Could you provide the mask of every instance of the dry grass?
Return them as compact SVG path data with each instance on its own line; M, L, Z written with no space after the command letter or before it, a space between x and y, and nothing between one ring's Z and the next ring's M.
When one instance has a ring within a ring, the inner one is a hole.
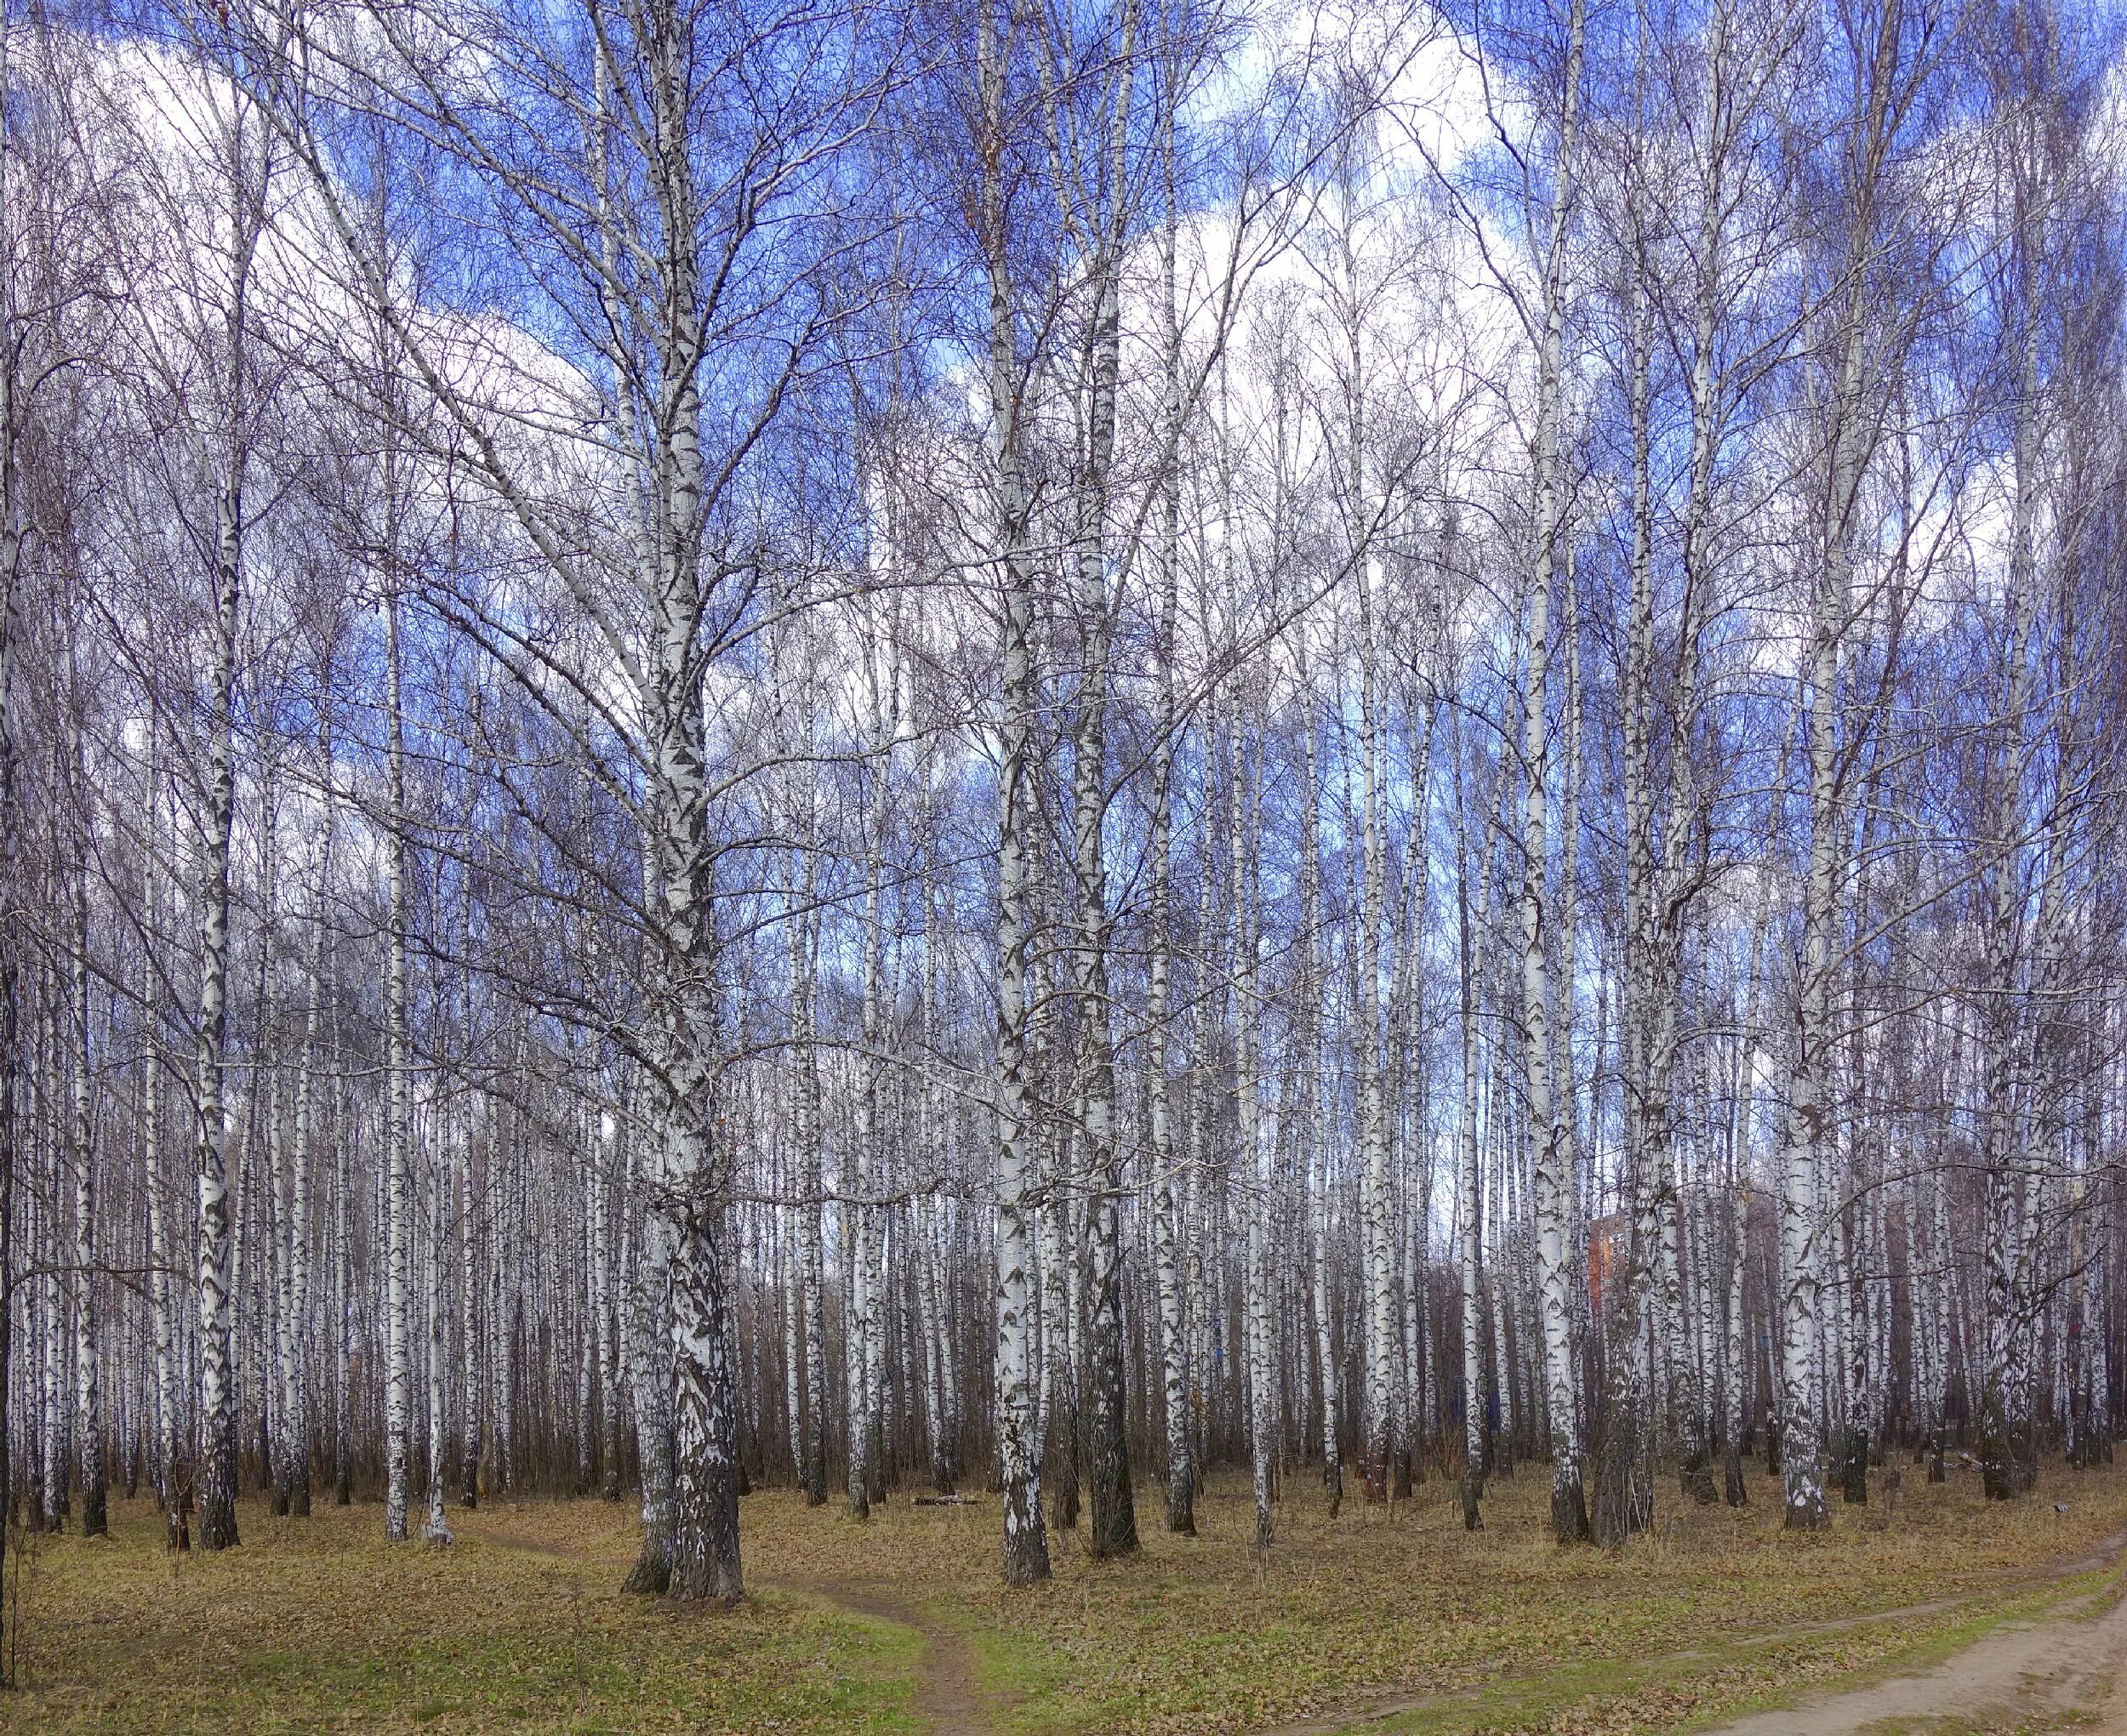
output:
M1690 1508L1661 1490L1665 1524L1620 1555L1557 1549L1547 1535L1548 1483L1540 1467L1493 1485L1485 1534L1464 1533L1449 1484L1433 1481L1393 1517L1350 1501L1332 1523L1311 1482L1295 1477L1278 1512L1278 1543L1259 1572L1245 1486L1222 1482L1199 1507L1199 1537L1175 1540L1160 1529L1156 1490L1140 1491L1143 1557L1121 1565L1087 1561L1073 1538L1057 1544L1054 1581L1027 1596L996 1584L995 1505L959 1511L895 1507L875 1518L862 1544L835 1510L809 1512L780 1493L756 1500L754 1571L801 1576L874 1573L915 1592L932 1618L969 1634L1012 1728L1025 1731L1199 1732L1240 1730L1369 1698L1477 1694L1411 1715L1411 1728L1659 1728L1777 1694L1955 1634L2003 1605L2038 1565L2090 1554L2127 1519L2127 1479L2113 1472L2052 1472L2040 1497L2009 1506L1987 1505L1969 1471L1932 1490L1907 1466L1893 1512L1837 1504L1830 1534L1793 1537L1781 1530L1776 1483L1754 1474L1747 1510ZM1761 1643L1762 1636L1947 1599L1949 1608Z
M459 1540L448 1549L383 1541L380 1505L322 1509L309 1521L275 1520L256 1504L241 1510L242 1548L221 1555L172 1558L161 1547L160 1520L145 1502L122 1505L110 1540L37 1540L24 1585L20 1693L0 1700L0 1727L9 1730L254 1731L402 1728L856 1732L914 1729L907 1710L916 1641L904 1631L846 1619L771 1593L727 1613L655 1604L619 1591L637 1545L630 1511L591 1503L500 1505L451 1517Z
M1541 1474L1495 1483L1485 1534L1465 1534L1446 1485L1434 1481L1393 1517L1353 1504L1329 1522L1310 1481L1293 1480L1269 1563L1255 1561L1245 1488L1220 1483L1200 1505L1200 1537L1174 1540L1160 1529L1155 1490L1143 1490L1145 1552L1126 1564L1090 1562L1074 1538L1057 1539L1055 1580L1028 1595L995 1583L997 1507L914 1508L898 1500L864 1526L777 1491L750 1497L744 1509L751 1599L732 1614L653 1608L616 1590L636 1547L631 1512L594 1502L498 1506L453 1517L461 1541L449 1551L384 1545L374 1505L278 1523L248 1507L241 1551L172 1563L145 1504L124 1505L111 1540L42 1540L25 1579L21 1692L0 1703L0 1727L110 1730L379 1728L778 1731L908 1731L920 1640L907 1629L839 1612L816 1588L873 1580L932 1625L965 1634L1004 1729L1028 1732L1231 1732L1337 1709L1411 1703L1383 1728L1613 1730L1670 1727L1960 1636L1984 1620L2088 1585L2033 1578L2043 1564L2090 1555L2127 1519L2127 1476L2050 1471L2039 1497L2007 1508L1985 1504L1970 1472L1930 1490L1908 1467L1896 1511L1838 1507L1829 1534L1793 1538L1779 1530L1776 1485L1754 1475L1747 1511L1666 1505L1664 1528L1618 1556L1555 1549L1543 1534ZM1885 1621L1854 1618L1932 1604Z

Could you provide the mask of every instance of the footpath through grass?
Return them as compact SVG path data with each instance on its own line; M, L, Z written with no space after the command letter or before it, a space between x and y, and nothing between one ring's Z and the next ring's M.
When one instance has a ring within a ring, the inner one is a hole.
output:
M1245 1485L1219 1481L1200 1504L1198 1538L1172 1539L1160 1528L1156 1489L1141 1491L1144 1554L1122 1564L1087 1561L1080 1534L1054 1537L1055 1580L1027 1594L995 1583L997 1505L915 1509L899 1496L864 1526L773 1490L743 1504L750 1599L735 1613L651 1605L618 1591L636 1546L632 1511L596 1502L499 1505L452 1517L460 1541L449 1550L384 1544L374 1504L282 1522L247 1505L241 1550L172 1562L146 1503L121 1504L110 1541L38 1539L21 1579L21 1691L0 1701L0 1728L129 1731L376 1728L882 1732L923 1729L913 1705L924 1642L912 1628L836 1607L880 1589L932 1629L964 1636L1000 1732L1229 1733L1394 1708L1384 1729L1622 1731L1691 1724L1966 1635L1992 1617L2057 1601L2094 1579L2033 1582L2044 1564L2091 1555L2127 1521L2127 1477L2048 1467L2039 1495L2008 1507L1986 1504L1970 1471L1933 1490L1906 1466L1896 1503L1836 1508L1830 1534L1793 1538L1780 1531L1776 1483L1753 1473L1747 1511L1689 1508L1662 1488L1663 1526L1619 1555L1556 1549L1545 1534L1542 1469L1494 1485L1484 1534L1464 1534L1449 1484L1434 1480L1393 1515L1353 1502L1332 1523L1309 1477L1288 1483L1270 1560L1257 1563ZM1856 1618L1934 1604L1887 1621Z

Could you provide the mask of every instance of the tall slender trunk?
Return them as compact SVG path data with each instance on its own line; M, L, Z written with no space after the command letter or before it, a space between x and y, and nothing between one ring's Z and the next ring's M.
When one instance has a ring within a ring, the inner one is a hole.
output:
M334 1402L334 1505L344 1506L351 1505L352 1475L352 1426L350 1373L350 1345L353 1329L350 1229L348 1205L353 1182L345 1137L337 1134L334 1144L334 1266L332 1368Z
M1161 156L1166 206L1161 232L1166 458L1161 475L1158 551L1159 592L1155 652L1162 673L1158 731L1153 748L1149 857L1148 1024L1151 1061L1148 1118L1153 1169L1153 1244L1166 1454L1166 1496L1168 1529L1178 1534L1195 1535L1184 1272L1178 1249L1183 1233L1172 1115L1174 1039L1171 1032L1172 970L1172 785L1181 717L1174 665L1179 589L1181 391L1179 316L1177 282L1178 223L1172 115L1162 122Z
M1025 1585L1049 1577L1050 1562L1041 1502L1032 1371L1031 1317L1035 1301L1029 1197L1033 1167L1028 1075L1029 830L1033 822L1030 779L1036 692L1032 661L1034 574L1027 540L1029 507L1020 471L1018 360L1004 185L1005 54L994 7L983 7L978 49L982 164L978 238L985 259L989 318L987 371L991 468L1003 590L997 943L998 958L995 1404L1003 1505L1003 1576L1009 1585Z
M448 1244L447 1222L453 1152L465 1134L456 1106L445 1112L430 1164L429 1207L425 1239L427 1418L427 1515L423 1538L431 1545L448 1545L453 1540L445 1514L444 1485L448 1445L446 1426L446 1330L444 1272Z
M1229 837L1227 896L1234 929L1235 1082L1240 1153L1249 1188L1244 1286L1247 1415L1257 1551L1268 1550L1273 1537L1271 1468L1274 1413L1269 1225L1274 1211L1275 1116L1266 1113L1257 1057L1258 916L1252 896L1255 831L1243 727L1244 702L1237 693L1227 711L1234 811Z
M896 741L899 733L901 680L890 627L884 643L873 645L868 663L875 762L869 770L870 786L865 832L868 856L861 945L861 1053L852 1154L854 1172L843 1211L852 1245L847 1365L849 1413L848 1500L853 1517L868 1517L875 1480L883 1477L884 1466L875 1461L883 1428L884 1381L881 1380L886 1278L879 1255L882 1228L879 1210L866 1201L869 1193L887 1192L881 1124L886 983L884 894ZM890 501L872 512L871 536L887 551L883 559L874 556L882 589L892 584L893 523ZM887 491L881 486L869 492L885 498Z
M14 678L17 646L17 587L23 564L25 518L17 445L14 435L20 411L14 278L9 273L0 284L0 1295L8 1303L0 1306L0 1493L14 1490L14 1391L15 1190L21 1158L21 1128L17 1109L20 1058L20 850L17 783L18 737ZM6 116L0 114L0 202L11 179L7 157L13 145L13 128ZM0 1687L12 1686L14 1676L11 1652L0 1655ZM0 87L10 81L6 36L0 33ZM6 1585L5 1550L0 1550L0 1605L12 1596ZM151 945L155 927L150 920L145 931ZM151 805L149 838L154 837Z
M467 1118L466 1136L459 1144L454 1177L457 1199L458 1375L459 1395L459 1481L461 1505L470 1511L477 1509L481 1492L485 1400L485 1363L482 1355L480 1255L483 1244L472 1164L474 1126L482 1121L493 1124L485 1098L470 1093L464 1110ZM601 1275L598 1289L606 1299L608 1382L606 1392L609 1480L618 1475L618 1346L613 1331L612 1293L607 1277ZM601 1119L604 1140L600 1154L606 1189L615 1189L614 1168L618 1162L615 1124L609 1113Z
M312 936L306 978L306 1007L294 1115L288 1215L286 1305L282 1336L282 1443L277 1459L288 1511L298 1517L311 1513L311 1459L312 1428L311 1389L306 1367L312 1318L311 1228L311 1182L314 1164L316 1083L325 996L326 911L337 816L336 780L333 768L329 714L321 726L321 755L326 784L325 811L316 857Z
M75 1354L77 1443L82 1495L82 1534L87 1537L109 1534L101 1385L102 1355L95 1289L97 1260L91 1075L87 865L85 858L73 876L75 931L71 969L69 1054L71 1115L68 1137L73 1170L77 1305Z
M1485 1380L1483 1256L1483 1195L1479 1138L1480 995L1478 951L1490 932L1495 879L1484 857L1474 866L1483 882L1481 914L1473 926L1469 884L1472 869L1466 827L1457 828L1461 1062L1461 1100L1457 1147L1458 1241L1464 1423L1464 1467L1460 1493L1466 1529L1483 1529L1480 1505L1488 1465L1488 1386ZM1457 765L1463 765L1458 715L1455 726Z
M143 1185L148 1223L150 1312L157 1427L157 1478L163 1511L167 1545L173 1549L190 1547L190 1489L180 1460L178 1345L171 1285L173 1254L163 1175L164 1062L161 1021L150 1013L144 1050L142 1129ZM161 872L158 822L160 779L159 737L154 709L151 707L142 893L144 952L157 940ZM154 960L151 953L143 959L142 1006L151 1010L160 1005Z
M1844 624L1844 597L1830 579L1820 579L1808 666L1811 841L1804 899L1802 965L1795 1005L1794 1056L1788 1083L1789 1124L1782 1169L1780 1200L1782 1422L1782 1456L1788 1528L1821 1528L1829 1524L1823 1482L1822 1443L1825 1424L1818 1369L1822 1224L1818 1214L1828 1119L1824 1073L1830 1060L1833 925L1843 849L1838 732L1839 651ZM1843 578L1844 562L1833 557L1825 566ZM1834 489L1841 483L1842 461L1834 458ZM1851 345L1857 350L1862 337L1856 327Z
M1328 1129L1331 1124L1331 1081L1323 1057L1321 1010L1329 981L1321 901L1320 823L1320 798L1317 720L1310 714L1303 727L1303 771L1300 827L1301 931L1308 960L1302 996L1299 1076L1295 1086L1307 1101L1297 1118L1305 1155L1305 1224L1316 1357L1320 1376L1320 1435L1324 1482L1332 1518L1340 1510L1343 1490L1338 1427L1341 1392L1332 1331L1330 1266L1330 1193Z
M1608 1287L1608 1380L1600 1415L1594 1534L1606 1547L1652 1523L1653 1489L1648 1475L1651 1388L1648 1351L1653 1346L1661 1240L1660 1190L1668 1175L1668 1103L1657 1082L1662 1078L1657 1031L1659 1009L1678 987L1663 976L1658 929L1660 889L1654 839L1653 761L1654 616L1651 399L1650 370L1654 336L1651 299L1645 283L1634 280L1629 329L1628 391L1633 535L1622 700L1626 942L1621 1029L1624 1143L1621 1187L1627 1217L1623 1270Z
M385 618L389 726L388 767L390 811L386 843L387 918L386 1005L387 1067L385 1338L385 1536L392 1541L407 1538L411 1425L412 1084L408 1026L407 805L400 600L395 592L386 599Z
M215 626L211 678L208 783L202 825L201 943L196 1054L196 1165L199 1213L197 1266L201 1369L199 1544L215 1551L239 1542L236 1515L237 1452L231 1327L231 1227L225 1150L225 1126L223 1071L227 1018L231 838L234 803L232 703L243 528L241 455L232 454L220 504L217 547ZM242 356L241 294L230 320L232 347Z
M1523 880L1520 904L1524 1044L1536 1226L1537 1300L1541 1325L1553 1466L1552 1523L1560 1543L1579 1541L1589 1534L1582 1475L1571 1297L1571 1177L1565 1115L1554 1093L1550 949L1545 929L1549 847L1546 787L1549 766L1547 703L1551 608L1565 527L1561 469L1565 248L1576 171L1584 0L1573 0L1569 25L1558 182L1554 196L1544 282L1536 447L1537 482L1520 748L1525 775L1522 826Z
M1788 1528L1820 1528L1829 1524L1823 1486L1823 1337L1819 1329L1825 1222L1820 1210L1828 1176L1833 1113L1828 1097L1835 1047L1833 993L1839 968L1834 933L1851 849L1842 660L1855 617L1851 594L1868 435L1865 423L1878 247L1878 195L1904 101L1898 61L1906 47L1902 0L1887 0L1876 24L1873 59L1862 68L1847 159L1854 178L1845 192L1839 274L1828 300L1830 372L1823 492L1802 686L1807 706L1809 844L1781 1195L1782 1454Z
M1365 1310L1364 1444L1361 1459L1368 1503L1388 1499L1396 1411L1394 1365L1397 1339L1390 1145L1383 1071L1385 856L1385 826L1382 809L1382 721L1379 577L1371 548L1355 549L1360 638L1362 900L1356 941L1355 1054ZM1352 399L1347 462L1357 536L1369 538L1364 440L1359 390L1360 348L1355 281L1348 312Z
M2029 1373L2034 1328L2027 1297L2035 1275L2025 1261L2025 1242L2036 1231L2038 1173L2030 1158L2032 1107L2040 1091L2032 1065L2029 999L2018 993L2023 922L2026 809L2025 722L2035 687L2031 652L2037 612L2033 544L2040 482L2034 425L2038 390L2037 333L2028 328L2021 335L2012 463L2013 498L2004 611L2009 629L1999 678L2000 707L1990 752L1993 787L1989 831L1992 854L1981 879L1987 914L1982 1013L1984 1164L1985 1354L1979 1397L1979 1446L1984 1488L1989 1500L2009 1500L2030 1483L2021 1438L2030 1420L2018 1397ZM2032 266L2019 248L2025 274Z
M801 1479L807 1506L824 1505L827 1500L828 1370L824 1315L824 1284L819 1084L814 1050L813 992L818 854L809 825L801 852L803 864L797 906L788 921L791 983L791 1137L800 1168L801 1199L796 1210L798 1299L802 1359L803 1453Z
M613 1244L614 1223L613 1201L617 1194L619 1158L618 1119L610 1109L601 1112L591 1178L591 1243L590 1301L596 1338L599 1389L601 1494L605 1500L617 1504L621 1497L621 1346L615 1304ZM461 1256L470 1266L470 1139L463 1146L459 1175L461 1196ZM470 1365L463 1377L465 1416L477 1418ZM468 1422L469 1465L477 1458L477 1423ZM462 1337L466 1345L473 1341L469 1306L472 1292L469 1285ZM470 1507L477 1499L476 1477L468 1471L465 1504Z
M1132 77L1126 74L1115 83L1108 194L1116 203L1095 244L1095 302L1087 342L1085 443L1077 487L1075 558L1082 668L1078 691L1072 788L1074 934L1073 979L1080 1044L1078 1123L1086 1189L1086 1290L1085 1362L1090 1454L1091 1551L1097 1559L1128 1555L1138 1547L1127 1443L1126 1348L1122 1313L1121 1151L1116 1133L1114 1049L1109 1000L1104 829L1108 809L1107 750L1111 610L1104 532L1115 436L1121 363L1120 278L1123 265L1121 228ZM1138 14L1135 0L1125 0L1118 65L1131 65Z

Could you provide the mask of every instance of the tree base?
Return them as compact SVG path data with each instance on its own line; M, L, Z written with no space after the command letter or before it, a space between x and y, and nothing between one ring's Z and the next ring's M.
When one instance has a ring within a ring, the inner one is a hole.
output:
M1841 1483L1843 1500L1850 1505L1866 1505L1868 1500L1868 1473L1869 1464L1869 1439L1865 1431L1850 1429L1845 1433L1841 1457Z
M623 1592L647 1596L663 1596L669 1591L671 1576L670 1555L647 1541L638 1560L622 1584Z
M1481 1472L1472 1471L1460 1479L1459 1490L1464 1528L1467 1531L1478 1532L1485 1528L1480 1506L1484 1482Z
M1724 1500L1731 1508L1740 1508L1749 1505L1741 1449L1731 1442L1725 1456L1724 1483Z
M1589 1541L1591 1532L1581 1479L1577 1470L1569 1477L1554 1477L1551 1505L1552 1527L1555 1539L1562 1547Z

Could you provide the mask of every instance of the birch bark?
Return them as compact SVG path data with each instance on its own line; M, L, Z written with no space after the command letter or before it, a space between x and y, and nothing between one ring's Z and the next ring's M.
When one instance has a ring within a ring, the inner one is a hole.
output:
M1009 1585L1027 1585L1050 1576L1049 1554L1041 1504L1030 1332L1035 1295L1031 1226L1033 1167L1028 1078L1029 851L1032 737L1037 696L1031 660L1034 577L1028 543L1029 504L1021 471L1018 350L1004 171L1006 45L993 7L984 6L979 29L977 69L980 111L978 239L984 260L989 301L987 368L989 456L1002 595L1002 691L1000 728L998 957L995 1403L1003 1508L1003 1576Z
M1158 732L1153 747L1150 801L1148 1018L1152 1067L1148 1115L1153 1169L1153 1245L1165 1429L1166 1522L1171 1533L1194 1536L1194 1488L1183 1268L1177 1248L1183 1233L1176 1148L1172 1124L1174 1041L1170 1027L1174 953L1172 931L1172 793L1178 736L1182 725L1176 668L1181 519L1179 446L1181 429L1180 329L1177 282L1178 219L1172 114L1163 123L1161 162L1166 208L1160 241L1163 310L1164 413L1169 460L1160 478L1155 656L1161 669Z
M1460 1000L1461 1097L1457 1145L1457 1258L1461 1306L1464 1465L1460 1492L1465 1529L1483 1529L1480 1505L1489 1459L1488 1388L1485 1378L1484 1280L1482 1251L1484 1210L1479 1140L1479 981L1476 950L1489 931L1493 877L1481 859L1476 871L1483 877L1483 918L1473 927L1469 884L1472 869L1465 828L1457 828ZM1455 718L1457 769L1463 766L1459 712Z
M151 1018L144 1061L142 1128L145 1203L147 1213L150 1259L149 1292L157 1432L156 1477L163 1509L166 1543L172 1550L190 1546L190 1491L180 1460L177 1326L171 1292L174 1256L163 1178L164 1054L160 1019ZM157 938L162 873L158 811L161 783L160 739L157 713L150 707L142 896L144 946L142 1005L151 1009L160 1005L153 948Z
M234 809L233 696L244 528L243 443L232 436L219 507L207 792L202 815L201 935L196 1054L196 1165L199 1214L197 1272L201 1367L199 1543L215 1551L239 1542L235 1510L237 1453L231 1334L231 1232L225 1147L226 1134L223 1073L227 1017L231 838ZM240 269L227 317L232 405L242 401L246 378L245 275Z
M75 1285L75 1423L82 1501L82 1534L86 1537L109 1535L101 1380L103 1355L95 1289L97 1253L88 954L88 864L85 839L83 858L72 875L73 946L69 961L70 986L67 1044L71 1112L66 1138L73 1191ZM77 773L80 772L79 737L76 736Z
M413 1113L408 1018L407 808L400 600L395 589L385 600L389 811L386 840L386 1059L387 1071L385 1318L385 1536L394 1541L407 1538L411 1418L411 1240Z
M1072 964L1080 1042L1078 1121L1086 1187L1086 1295L1085 1357L1090 1453L1091 1551L1097 1559L1128 1555L1138 1548L1127 1440L1126 1349L1122 1314L1122 1155L1116 1135L1115 1065L1108 967L1109 924L1104 831L1109 805L1107 742L1112 614L1105 539L1121 367L1121 287L1128 179L1126 155L1138 13L1135 0L1125 0L1102 174L1106 209L1097 202L1090 267L1094 301L1086 342L1084 446L1077 481L1075 560L1081 657L1072 779L1073 885L1075 925Z
M1564 1110L1554 1097L1549 947L1545 928L1549 855L1547 789L1549 763L1547 697L1552 593L1561 561L1565 516L1560 475L1565 244L1577 166L1585 0L1572 0L1569 20L1557 185L1554 192L1543 278L1542 337L1538 367L1536 493L1520 743L1525 779L1521 836L1523 876L1520 904L1523 1022L1536 1228L1537 1298L1541 1324L1552 1460L1552 1526L1561 1544L1585 1540L1589 1532L1583 1493L1572 1325L1570 1175Z
M314 856L312 931L306 975L305 1012L294 1115L288 1238L288 1255L281 1376L282 1438L277 1461L288 1512L308 1517L311 1511L312 1409L308 1366L313 1312L311 1179L315 1163L316 1084L326 996L327 909L337 822L337 779L334 766L328 665L325 674L327 694L320 726L319 755L325 789L324 810Z

